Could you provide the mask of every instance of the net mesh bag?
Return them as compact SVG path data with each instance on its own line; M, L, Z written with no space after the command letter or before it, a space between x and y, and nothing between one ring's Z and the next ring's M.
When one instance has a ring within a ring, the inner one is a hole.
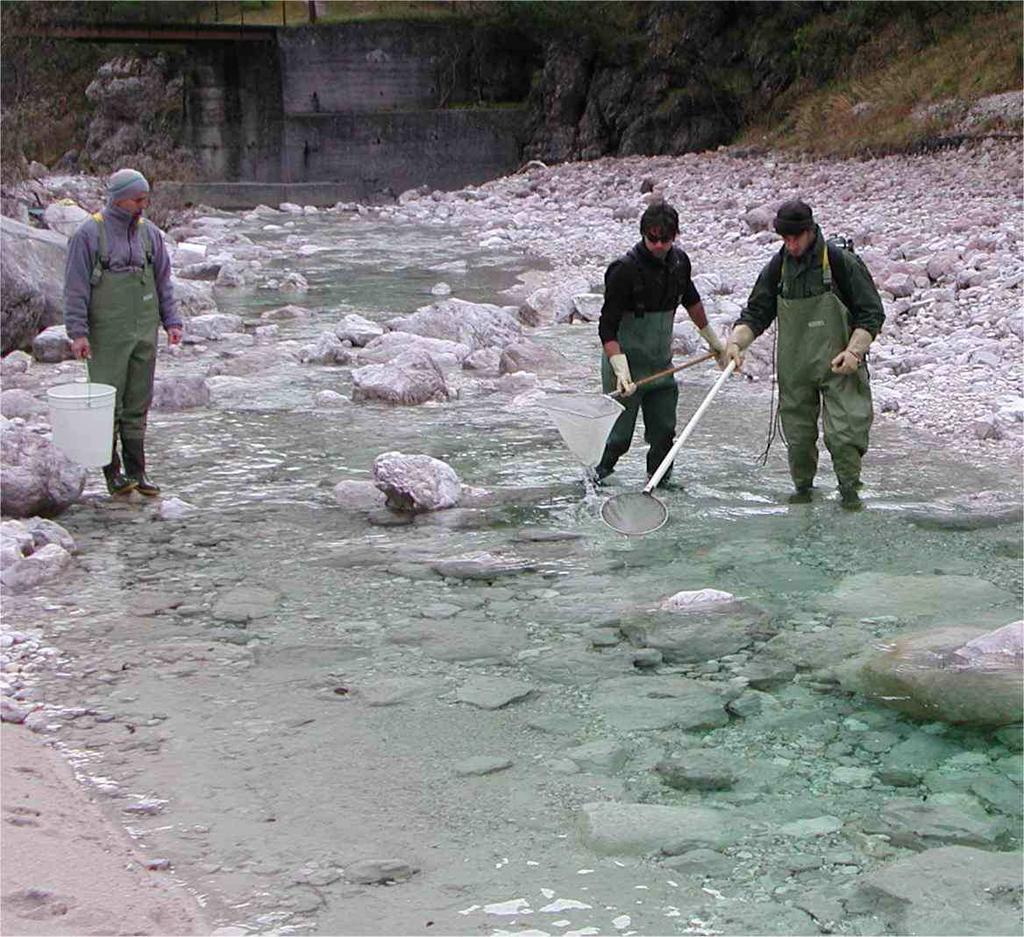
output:
M659 499L646 492L628 492L611 497L602 505L601 514L604 521L617 532L630 536L641 536L656 531L665 524L668 514L666 507Z
M544 397L538 404L550 416L567 447L585 467L591 468L597 465L601 458L609 432L624 408L621 404L608 396L595 394L576 394Z

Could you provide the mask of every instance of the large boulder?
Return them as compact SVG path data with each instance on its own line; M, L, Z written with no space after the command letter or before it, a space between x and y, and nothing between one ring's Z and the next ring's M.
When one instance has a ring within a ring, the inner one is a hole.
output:
M63 315L63 282L67 240L63 235L50 231L36 229L3 216L0 220L0 349L4 355L13 349L29 347L34 337L44 328L61 322Z
M12 388L0 392L0 415L9 419L19 418L30 420L46 412L48 407L32 393L24 389Z
M928 849L918 854L883 865L858 877L854 885L855 899L847 902L859 913L869 914L877 933L953 935L960 934L1010 934L1020 932L1021 873L1019 852L997 852L959 845Z
M408 455L395 451L380 454L374 461L372 469L373 483L386 495L389 505L395 508L417 512L431 511L455 506L461 498L462 488L458 475L447 463L429 456L420 454Z
M351 397L355 401L376 400L395 405L415 405L431 401L446 402L452 395L441 370L430 356L422 352L408 352L398 356L388 363L367 365L353 370L351 374L353 388Z
M210 391L205 379L198 376L188 377L166 378L154 380L152 407L159 410L176 411L208 406L210 402Z
M444 300L422 308L409 315L395 318L388 322L389 329L460 343L469 347L471 351L490 346L502 347L518 339L522 332L515 307L503 307L490 304L473 303L453 298Z
M63 199L47 206L43 214L43 220L47 228L60 234L69 239L91 214L71 200Z
M344 342L333 332L323 331L315 342L304 346L299 351L299 360L303 363L321 364L325 365L334 364L348 364L352 357L352 347Z
M171 280L174 297L177 303L179 312L183 317L196 316L210 310L216 310L217 306L213 292L213 284L205 281L189 280L182 279L172 276Z
M918 718L949 723L998 726L1021 722L1024 690L1021 667L1024 656L1024 620L990 631L975 627L949 627L898 637L891 644L843 667L839 675L844 686Z
M541 288L531 293L519 309L517 314L520 321L529 326L536 326L553 322L570 322L576 310L575 297L589 291L589 279L578 276L553 286Z
M549 375L566 367L569 362L562 354L527 339L522 339L504 347L501 352L499 362L499 373L504 374L525 371Z
M457 367L461 365L471 353L471 349L463 343L426 337L407 332L389 332L372 339L358 354L360 364L380 364L392 361L401 355L411 352L424 354L433 360L438 367L443 369Z
M56 363L73 358L71 343L64 325L54 325L45 329L32 339L32 356L37 361L45 363Z
M0 489L0 513L7 517L56 516L77 501L84 487L87 473L85 468L72 462L46 438L5 421L0 430L0 459L3 477Z
M243 332L244 327L242 318L238 315L221 313L208 313L194 316L186 320L183 341L187 343L197 343L205 341L219 341L227 334Z
M362 347L385 333L383 328L365 317L355 314L347 314L335 327L335 333L340 340L347 341L354 347Z

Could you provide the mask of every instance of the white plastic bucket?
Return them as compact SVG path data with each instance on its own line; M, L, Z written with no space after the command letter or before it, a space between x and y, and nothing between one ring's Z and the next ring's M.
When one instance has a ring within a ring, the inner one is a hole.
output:
M78 382L51 387L47 392L53 443L62 450L70 460L86 467L102 467L111 462L116 389L111 385L89 382Z

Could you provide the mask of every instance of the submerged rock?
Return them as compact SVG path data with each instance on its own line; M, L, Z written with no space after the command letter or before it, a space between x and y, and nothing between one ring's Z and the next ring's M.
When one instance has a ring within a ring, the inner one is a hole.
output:
M982 491L955 498L936 501L929 505L908 511L905 516L914 525L925 529L974 530L1019 522L1024 516L1024 509L1019 502L1010 500L1000 492Z
M720 848L736 840L739 832L727 813L704 807L686 807L608 802L584 804L577 813L577 828L582 844L597 853L605 855L634 855L639 856L656 854L675 855L699 848Z
M603 681L594 691L592 704L603 716L608 725L620 731L634 731L676 728L684 730L710 729L726 725L730 720L725 708L726 699L706 684L680 677L670 676L647 677L633 676Z
M345 868L344 874L347 881L362 884L382 884L390 882L401 882L407 880L417 873L418 869L403 860L397 859L365 859L353 863Z
M1020 670L1024 656L1024 622L1015 622L994 631L963 627L944 628L900 637L863 659L841 669L840 676L843 686L918 718L954 723L997 726L1020 722L1023 714L1024 679Z
M859 878L856 883L856 898L847 903L860 914L870 914L883 933L900 934L957 935L1011 934L1020 932L1021 871L1019 853L992 852L966 846L948 846L927 850L915 856L885 865Z
M946 804L922 802L916 799L896 798L885 803L878 815L869 817L864 822L864 831L886 835L892 844L919 851L936 846L954 845L997 848L1009 839L1011 828L1009 821L989 816L980 807L969 813Z
M629 616L620 622L620 629L635 646L655 649L661 652L666 661L677 663L701 662L734 653L749 646L756 637L764 637L765 619L764 613L742 603L725 601L684 606L687 610L682 614L676 607L671 611L656 610Z
M890 615L911 619L916 618L960 615L965 618L973 614L977 609L1010 602L1012 597L986 580L976 577L957 575L932 575L900 576L874 572L867 572L845 577L831 594L822 597L820 604L848 618Z
M534 687L530 684L509 678L493 677L478 677L469 680L457 691L456 700L485 710L495 710L526 698L534 693Z

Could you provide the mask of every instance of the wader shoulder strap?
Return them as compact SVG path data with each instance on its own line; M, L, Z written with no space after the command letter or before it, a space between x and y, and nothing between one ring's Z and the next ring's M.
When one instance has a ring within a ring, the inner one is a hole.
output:
M141 228L140 233L145 256L145 264L152 267L153 255L152 239L149 227L149 223L144 219L140 219L139 223Z
M822 278L824 287L826 292L832 291L833 280L830 259L830 248L826 241L823 251L822 262ZM778 258L778 282L777 292L780 296L784 295L783 282L783 277L784 267L788 258L780 252L780 254L773 258L773 264Z
M101 268L105 270L109 268L110 264L110 257L104 219L101 212L96 212L92 216L98 227L98 261Z

